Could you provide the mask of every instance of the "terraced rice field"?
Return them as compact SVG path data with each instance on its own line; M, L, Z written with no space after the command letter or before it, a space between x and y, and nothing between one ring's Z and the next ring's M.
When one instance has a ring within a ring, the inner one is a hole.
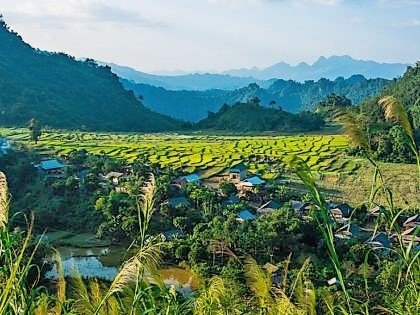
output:
M198 171L207 177L218 173L227 167L243 162L247 164L250 171L258 173L268 179L278 174L280 169L285 168L285 158L293 154L297 155L306 161L312 170L323 173L340 171L342 173L352 173L359 167L358 163L345 157L344 150L347 145L346 137L342 136L274 136L257 137L209 136L157 135L149 135L71 132L44 132L36 148L46 154L53 153L64 156L76 149L84 149L90 153L107 155L118 158L123 158L130 162L140 159L145 160L163 167L169 166L175 169L182 169L186 172ZM0 132L12 140L28 142L29 138L27 130L22 129L4 129Z
M186 173L199 172L205 179L218 174L228 167L242 162L246 164L250 172L257 173L266 179L272 179L280 175L293 185L298 186L300 182L292 172L288 172L285 159L293 153L305 160L317 177L319 186L327 196L353 203L365 202L369 199L373 169L367 161L363 159L347 156L345 152L347 145L346 137L338 135L274 136L216 136L194 135L158 134L141 135L137 134L122 134L79 132L68 132L48 131L43 134L35 149L48 156L59 155L64 156L73 150L82 149L95 154L104 154L132 162L137 159L180 170ZM381 163L388 185L393 191L396 204L402 207L416 207L420 204L415 165ZM13 128L0 129L0 133L15 141L33 144L29 139L28 130Z

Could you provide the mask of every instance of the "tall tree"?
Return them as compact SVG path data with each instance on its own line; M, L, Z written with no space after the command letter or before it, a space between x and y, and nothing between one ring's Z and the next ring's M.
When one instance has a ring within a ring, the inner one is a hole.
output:
M39 121L34 118L32 118L29 122L28 127L30 131L30 136L31 140L37 143L42 133L42 129L40 124Z

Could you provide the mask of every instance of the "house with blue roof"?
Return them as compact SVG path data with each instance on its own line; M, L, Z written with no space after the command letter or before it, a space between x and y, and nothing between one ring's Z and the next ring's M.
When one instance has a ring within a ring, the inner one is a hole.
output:
M245 209L237 213L237 220L238 222L251 221L256 219L256 216L249 211L250 210Z
M64 170L65 165L55 159L50 159L52 160L47 160L41 161L40 165L39 166L40 170L46 173L47 174L62 174Z
M277 210L281 208L282 204L279 201L275 200L270 200L272 201L267 202L262 205L257 209L257 213L260 214L260 215L269 213Z
M241 182L237 185L237 189L240 191L244 192L248 191L255 192L257 188L264 186L266 183L266 181L255 175L255 176L250 177Z
M380 232L374 236L369 240L366 242L375 248L376 249L388 249L391 247L392 243L392 239L384 232Z
M182 186L183 186L189 183L193 183L200 184L201 182L201 177L200 175L196 173L194 173L178 178L175 182L175 184Z

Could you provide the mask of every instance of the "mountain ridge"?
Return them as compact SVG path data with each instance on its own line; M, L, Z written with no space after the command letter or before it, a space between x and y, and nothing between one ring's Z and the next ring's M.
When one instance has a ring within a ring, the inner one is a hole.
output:
M252 83L256 83L262 87L268 87L275 79L292 80L302 83L309 80L318 80L324 78L332 80L342 77L347 79L354 75L362 75L368 79L382 78L387 79L392 79L402 76L409 64L401 63L381 63L369 60L358 60L346 55L340 56L320 57L312 64L301 62L294 66L283 61L261 69L256 67L235 69L219 72L196 72L184 74L170 75L158 75L140 71L133 68L105 62L98 62L99 64L110 66L112 71L122 78L133 81L137 83L152 85L158 87L162 87L168 90L197 90L202 91L214 89L231 90L237 89L248 85Z
M253 83L239 89L231 90L222 90L192 91L186 90L178 91L170 90L145 84L141 84L123 79L121 81L126 89L133 91L135 95L142 98L145 105L158 112L180 119L196 122L206 117L208 111L217 112L225 104L232 105L238 102L247 102L250 98L258 97L263 105L270 108L270 102L275 101L275 107L281 106L284 111L297 112L303 109L311 109L329 94L334 93L348 97L354 104L358 104L368 97L372 96L380 92L391 81L383 79L367 79L359 75L355 75L347 79L339 78L333 81L324 79L302 83L290 80L275 80L268 88L262 88L257 84Z
M301 62L294 66L284 62L280 62L264 68L249 68L233 69L222 72L233 76L242 77L250 76L260 80L266 80L274 78L285 79L290 79L301 82L308 80L316 80L322 78L333 80L339 77L343 77L347 78L355 74L360 74L369 79L378 78L392 79L402 75L409 64L403 63L382 63L370 60L363 60L355 59L348 55L343 55L339 56L333 55L329 57L320 56L314 63L310 64L305 62Z
M28 44L16 33L10 30L6 23L0 18L0 121L3 126L25 126L30 119L35 118L42 124L50 127L74 129L118 131L142 131L146 132L179 129L184 124L174 119L152 111L144 106L131 92L124 89L118 77L107 67L98 66L93 60L89 59L82 62L64 53L53 53L34 49Z

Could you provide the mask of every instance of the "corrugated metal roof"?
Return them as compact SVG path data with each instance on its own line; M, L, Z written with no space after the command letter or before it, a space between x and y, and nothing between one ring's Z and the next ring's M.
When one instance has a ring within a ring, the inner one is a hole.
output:
M44 170L48 170L59 169L64 167L64 165L58 161L54 159L52 160L41 161L41 168Z
M261 178L257 176L252 176L254 177L251 177L245 180L247 182L255 186L261 185L266 183L265 182L265 181L261 179Z
M240 212L236 215L240 218L244 220L252 220L256 219L256 216L250 212L251 211L245 209L245 210L240 211Z
M199 181L201 179L199 175L195 173L193 174L189 174L191 175L184 176L184 178L188 183L195 182Z

